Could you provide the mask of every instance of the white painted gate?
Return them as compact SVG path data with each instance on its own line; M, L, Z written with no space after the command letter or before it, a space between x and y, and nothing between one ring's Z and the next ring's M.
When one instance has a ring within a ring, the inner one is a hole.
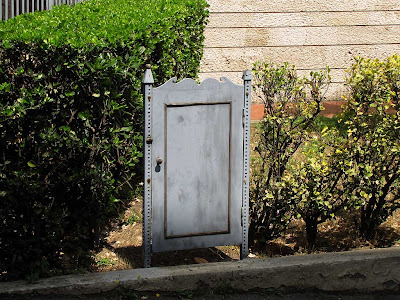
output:
M178 83L173 78L159 88L152 88L153 78L149 67L143 79L144 89L145 121L145 178L143 239L145 266L150 267L150 252L156 252L211 247L221 245L242 245L242 257L247 257L248 193L251 71L244 71L244 87L235 84L223 77L221 82L214 79L208 79L200 84L191 79L185 79Z

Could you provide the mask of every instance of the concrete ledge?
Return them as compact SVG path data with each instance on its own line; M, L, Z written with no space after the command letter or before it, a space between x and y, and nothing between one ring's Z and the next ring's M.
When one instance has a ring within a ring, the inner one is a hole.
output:
M261 259L249 259L242 261L185 266L165 267L159 267L147 269L137 269L104 273L94 273L82 275L60 276L41 280L36 284L28 284L23 281L0 283L0 296L28 294L67 295L95 294L112 290L120 286L138 291L151 291L174 292L196 290L206 287L213 290L224 289L229 289L241 292L256 290L260 291L295 292L314 290L326 292L376 293L381 292L400 293L400 248L390 248L321 254Z

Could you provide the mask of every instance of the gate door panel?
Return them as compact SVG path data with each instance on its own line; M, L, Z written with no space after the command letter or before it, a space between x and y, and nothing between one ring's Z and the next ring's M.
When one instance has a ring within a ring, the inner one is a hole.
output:
M231 115L231 103L201 103L193 105L166 105L165 112L165 141L164 156L167 163L164 167L165 180L164 193L164 238L170 238L198 236L222 233L229 233L230 181L230 137Z
M249 113L249 104L246 111L245 101L249 96L249 90L246 95L244 86L237 85L225 78L221 82L214 79L208 79L200 84L191 79L185 79L176 84L174 78L158 88L145 89L146 126L145 135L146 144L145 157L146 169L144 207L144 230L145 262L146 266L146 250L156 252L217 246L222 245L236 245L243 244L243 207L247 209L247 203L243 202L243 189L249 189L244 174L245 164L249 163L244 161L244 151L247 146L244 142L245 131L244 116Z

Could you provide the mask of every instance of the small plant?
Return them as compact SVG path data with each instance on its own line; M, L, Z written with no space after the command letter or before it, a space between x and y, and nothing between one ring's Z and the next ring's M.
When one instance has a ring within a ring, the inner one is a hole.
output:
M133 211L133 212L127 219L125 223L129 225L131 225L135 223L142 223L142 216L138 213L135 211Z
M114 265L114 261L111 259L105 257L103 258L102 258L96 262L96 265L99 267L103 267L110 266Z

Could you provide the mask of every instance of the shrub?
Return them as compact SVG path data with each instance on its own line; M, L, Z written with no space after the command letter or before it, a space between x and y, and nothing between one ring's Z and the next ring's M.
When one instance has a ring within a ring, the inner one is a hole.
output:
M344 112L349 118L345 122L348 129L346 142L336 149L336 155L345 161L343 166L349 181L349 197L356 199L359 210L359 217L357 224L363 237L370 239L374 237L376 229L394 210L400 206L400 122L400 58L397 54L381 61L376 59L356 58L350 70L346 81L350 92Z
M205 0L90 0L74 6L63 5L48 11L22 15L1 24L0 33L0 280L18 278L25 274L46 275L56 268L61 269L66 265L79 265L87 258L85 251L91 248L101 226L110 217L115 203L130 197L141 154L142 136L142 106L140 92L140 80L146 63L152 63L156 80L163 82L172 76L183 77L196 75L202 53L204 23L207 16Z
M325 140L320 138L316 135L313 140L307 141L297 155L295 163L292 163L283 178L282 189L283 198L293 204L295 214L297 218L302 218L306 225L306 232L308 247L312 249L315 245L318 231L318 225L335 216L337 212L347 208L351 205L351 201L346 195L346 175L341 166L342 164L332 156L332 149ZM323 136L329 135L329 141L338 137L335 128L329 129L325 128L321 131Z
M265 116L258 129L255 150L258 155L253 158L251 190L250 191L251 206L250 215L250 234L252 238L260 241L267 240L279 235L287 226L293 215L294 209L293 202L283 194L283 178L294 155L301 145L309 139L313 122L322 108L321 102L324 98L324 93L330 80L329 69L322 72L312 72L308 78L298 78L295 69L286 63L282 66L276 66L267 62L254 64L254 75L255 73L254 88L257 96L264 102Z

